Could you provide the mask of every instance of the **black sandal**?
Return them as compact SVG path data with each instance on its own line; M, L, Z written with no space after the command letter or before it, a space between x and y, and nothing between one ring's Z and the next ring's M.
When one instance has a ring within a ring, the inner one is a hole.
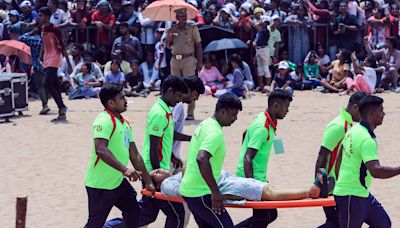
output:
M50 110L50 108L46 106L47 107L43 107L43 109L38 113L41 115L46 115Z
M51 120L51 122L55 123L58 122L62 122L66 121L66 115L65 114L61 114L56 118Z

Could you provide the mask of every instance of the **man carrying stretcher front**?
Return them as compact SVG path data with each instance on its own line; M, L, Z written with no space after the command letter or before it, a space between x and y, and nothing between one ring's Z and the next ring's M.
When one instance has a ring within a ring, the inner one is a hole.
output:
M276 90L271 93L268 98L268 109L258 115L251 123L244 134L245 134L241 152L239 158L236 175L240 177L254 178L255 179L263 182L267 182L267 172L268 162L275 134L278 119L283 119L289 111L290 102L292 101L292 97L288 92L281 90ZM265 227L277 218L277 209L266 209L258 210L253 209L253 216L236 225L239 227ZM271 191L273 187L271 185L268 190Z

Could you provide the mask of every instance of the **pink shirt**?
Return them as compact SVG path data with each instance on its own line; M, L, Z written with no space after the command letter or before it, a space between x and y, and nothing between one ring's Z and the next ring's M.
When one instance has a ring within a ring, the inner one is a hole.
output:
M200 79L202 80L205 85L209 85L213 82L217 82L216 81L220 82L224 80L224 78L216 67L213 66L209 69L205 69L207 68L203 67L199 74Z
M43 32L42 32L43 54L44 54L43 59L43 67L46 68L51 67L58 68L61 66L62 60L61 46L55 33L51 32L47 32L45 31Z

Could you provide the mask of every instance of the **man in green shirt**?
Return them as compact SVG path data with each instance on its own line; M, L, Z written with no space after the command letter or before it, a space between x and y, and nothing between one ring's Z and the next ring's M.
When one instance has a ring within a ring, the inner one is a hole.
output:
M350 98L346 108L341 108L338 116L329 123L326 127L324 132L322 141L318 156L315 167L315 174L321 168L325 168L330 176L334 176L333 168L335 162L339 147L347 131L350 129L354 122L358 122L360 120L359 105L361 99L366 96L366 93L356 92ZM336 207L323 207L324 212L326 216L326 223L319 227L338 227L338 220L337 216Z
M123 213L124 224L128 227L138 227L140 218L139 215L139 206L136 200L136 192L125 178L134 181L142 177L147 189L151 191L155 191L153 183L145 168L142 158L138 152L133 137L133 132L128 120L124 119L120 113L127 111L127 103L124 95L122 91L122 86L112 84L108 84L103 87L100 92L100 99L105 108L104 112L99 114L93 124L92 132L94 141L91 158L88 170L85 177L85 183L88 196L89 212L88 221L86 227L91 228L103 227L109 213L113 206L118 207ZM127 167L129 159L136 170Z
M244 134L243 144L239 158L236 175L239 177L253 178L260 181L267 182L267 172L268 162L275 134L278 119L283 119L289 111L289 106L292 99L291 94L283 90L275 90L268 96L268 106L267 110L257 115L256 119L252 121L252 122ZM253 211L253 216L241 222L237 227L266 227L277 218L277 209L258 209Z
M225 93L218 100L213 117L202 121L195 131L191 140L187 157L186 167L180 188L180 194L182 195L194 217L199 227L223 227L228 228L233 227L233 223L229 215L225 210L223 205L224 201L224 197L217 186L226 153L226 149L222 129L222 127L231 125L237 118L238 112L242 110L242 105L240 99L235 95L231 93Z
M391 227L391 220L382 206L369 191L373 177L383 179L390 178L400 174L400 166L394 167L387 167L380 165L377 152L378 147L374 131L377 126L381 125L385 114L383 110L383 99L372 95L368 95L361 99L359 106L359 111L361 115L361 120L359 124L351 128L346 134L342 142L342 149L338 156L335 167L335 171L337 178L337 182L334 189L334 194L338 215L339 227L347 227L356 228L360 227L365 223L372 227Z
M173 144L173 140L184 141L190 141L191 137L175 131L171 107L182 101L183 95L189 92L187 85L182 77L174 76L170 76L165 79L161 92L161 95L148 113L146 127L144 142L142 152L144 163L148 172L159 168L170 171L172 163L175 168L182 167L182 161L174 156L172 152ZM141 208L141 217L140 226L147 225L155 221L160 209L167 217L165 227L183 227L185 214L182 203L173 202L155 199L151 197L143 196L140 202Z

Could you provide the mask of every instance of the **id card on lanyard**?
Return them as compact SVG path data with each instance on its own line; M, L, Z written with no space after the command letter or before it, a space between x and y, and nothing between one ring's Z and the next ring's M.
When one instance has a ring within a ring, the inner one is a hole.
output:
M277 136L279 137L274 138L274 143L273 141L274 149L275 154L283 154L284 152L283 142L281 137Z

